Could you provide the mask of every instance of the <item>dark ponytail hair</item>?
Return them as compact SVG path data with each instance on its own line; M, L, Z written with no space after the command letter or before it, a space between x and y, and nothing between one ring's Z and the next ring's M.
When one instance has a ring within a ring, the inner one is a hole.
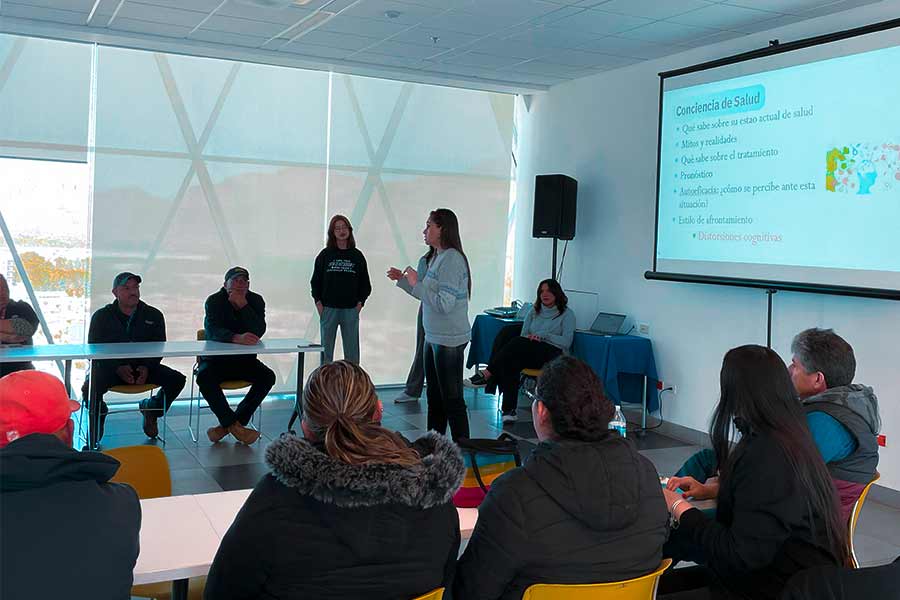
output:
M558 438L586 441L596 441L609 434L608 426L615 412L615 407L605 394L603 386L593 369L584 362L571 356L561 355L543 366L542 373L538 379L536 391L537 398L548 409L553 430Z
M441 228L441 239L440 243L443 248L452 248L458 251L462 256L465 262L468 275L468 295L471 299L472 277L468 259L463 249L460 236L458 218L452 210L444 208L439 208L430 213L429 218L434 224ZM436 252L435 247L430 247L426 255L426 262L430 263Z
M841 521L838 501L831 476L809 431L803 411L785 364L773 350L756 345L746 345L729 350L724 357L720 378L721 396L713 415L710 431L710 436L717 460L723 486L731 475L734 458L754 434L764 434L772 438L782 451L789 464L798 487L807 497L812 514L820 516L823 522L829 551L842 564L848 564L847 524ZM735 425L742 431L741 439L733 449L730 442Z
M537 288L537 296L534 305L534 311L539 314L542 308L541 295L541 289L544 284L548 285L548 290L555 296L555 305L559 312L559 317L566 309L568 301L567 296L562 289L560 284L555 279L549 278L540 282Z
M373 384L367 373L356 364L342 360L320 366L311 374L303 391L303 420L324 444L327 454L338 461L353 465L383 463L411 466L422 463L419 454L396 433L386 429L377 422L378 401Z

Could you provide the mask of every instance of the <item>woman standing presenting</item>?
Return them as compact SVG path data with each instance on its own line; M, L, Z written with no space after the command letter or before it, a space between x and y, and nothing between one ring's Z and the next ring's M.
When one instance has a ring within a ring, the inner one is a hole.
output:
M311 292L320 317L321 338L324 349L323 364L332 363L337 330L340 325L345 359L359 365L359 313L371 292L371 285L364 255L356 247L353 230L347 217L336 214L329 223L326 247L317 256L311 281Z
M426 256L427 270L422 274L409 267L403 272L393 267L388 270L387 276L403 289L422 302L422 321L425 337L423 358L425 369L428 428L445 434L448 423L454 440L469 436L469 424L463 393L463 370L464 350L471 338L471 329L468 317L468 301L471 294L471 282L469 264L462 247L457 216L450 209L438 209L431 212L424 231L424 242L431 247Z

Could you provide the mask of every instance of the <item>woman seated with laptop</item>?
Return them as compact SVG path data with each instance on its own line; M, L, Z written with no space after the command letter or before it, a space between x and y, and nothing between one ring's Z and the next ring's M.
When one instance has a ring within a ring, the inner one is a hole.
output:
M521 370L526 368L539 369L547 362L570 350L575 332L576 319L572 310L567 307L568 299L558 282L553 279L545 279L538 285L537 296L532 309L526 315L520 335L510 340L491 357L487 368L469 379L470 385L476 386L496 383L502 393L502 419L504 423L517 421L516 411Z

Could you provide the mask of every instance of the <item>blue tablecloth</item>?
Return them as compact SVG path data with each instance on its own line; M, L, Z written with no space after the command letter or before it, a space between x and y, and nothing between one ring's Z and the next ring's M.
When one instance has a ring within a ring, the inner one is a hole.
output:
M572 353L591 366L603 383L608 396L617 404L623 402L641 404L643 377L647 376L647 411L652 412L658 410L658 400L656 389L658 379L651 341L646 338L635 336L606 336L575 332ZM509 319L502 319L481 313L474 320L467 364L470 368L478 364L487 364L493 342L500 329L516 321Z

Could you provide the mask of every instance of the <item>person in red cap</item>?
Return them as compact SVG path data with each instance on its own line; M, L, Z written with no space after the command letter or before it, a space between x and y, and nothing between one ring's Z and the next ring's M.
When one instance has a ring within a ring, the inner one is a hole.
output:
M89 448L95 448L103 436L105 419L109 409L102 397L113 386L125 384L156 384L161 387L154 396L141 402L140 407L143 417L142 430L151 439L158 437L157 419L168 409L184 388L186 379L183 374L162 364L159 356L136 358L93 361L89 377L85 380L82 391L91 413ZM88 343L166 342L166 327L162 312L140 300L141 276L128 272L122 272L114 278L112 292L115 298L113 302L99 309L92 315L88 336ZM91 396L88 400L89 389Z
M0 598L128 598L133 581L133 571L139 551L141 511L138 495L129 485L109 482L121 464L110 456L93 452L77 452L72 447L74 424L70 415L81 406L69 399L61 381L51 375L37 371L19 371L0 378L0 551Z

